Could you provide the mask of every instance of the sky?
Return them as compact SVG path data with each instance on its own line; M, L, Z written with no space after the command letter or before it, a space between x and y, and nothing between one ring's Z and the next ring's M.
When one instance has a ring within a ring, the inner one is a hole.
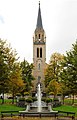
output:
M29 63L33 62L33 35L36 27L38 11L39 4L38 6L39 0L0 0L0 38L6 40L7 38L8 43L10 43L12 48L16 50L21 61L25 58ZM50 59L50 57L53 53L58 52L62 54L64 54L72 48L72 44L74 44L77 38L77 0L40 0L41 13L42 17L43 28L44 28L46 35L46 62L48 63Z

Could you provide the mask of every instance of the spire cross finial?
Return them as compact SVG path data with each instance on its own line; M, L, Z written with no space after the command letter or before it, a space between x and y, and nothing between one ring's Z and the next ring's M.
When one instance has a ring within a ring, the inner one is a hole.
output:
M39 2L39 7L40 5L40 0Z

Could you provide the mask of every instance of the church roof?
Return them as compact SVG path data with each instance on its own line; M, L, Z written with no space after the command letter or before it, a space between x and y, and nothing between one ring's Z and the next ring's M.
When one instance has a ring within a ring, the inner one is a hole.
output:
M40 2L39 3L39 8L38 12L37 23L36 28L42 28L43 30L42 20L41 15Z

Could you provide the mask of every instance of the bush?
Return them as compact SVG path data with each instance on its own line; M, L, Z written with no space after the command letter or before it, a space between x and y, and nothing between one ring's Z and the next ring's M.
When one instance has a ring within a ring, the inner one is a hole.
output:
M25 101L25 98L19 98L19 101Z
M59 102L53 102L52 106L54 107L58 107L61 106L61 102L57 101Z
M25 98L19 98L19 102L17 102L17 106L21 107L25 107Z
M46 98L46 103L52 102L52 99L50 98Z
M53 101L52 105L53 107L57 107L61 106L61 102L59 102L58 98L54 98Z
M50 92L49 95L54 95L54 92Z
M21 96L21 94L19 93L17 93L16 96Z
M59 99L57 98L53 98L54 103L55 101L59 101Z
M32 97L28 97L26 100L27 103L29 103L33 102Z
M24 92L24 96L29 95L29 92Z
M37 99L36 97L32 97L32 100L33 102L38 100Z

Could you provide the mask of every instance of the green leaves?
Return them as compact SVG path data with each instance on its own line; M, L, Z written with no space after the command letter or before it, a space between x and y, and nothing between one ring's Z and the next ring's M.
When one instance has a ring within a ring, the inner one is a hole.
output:
M32 80L34 80L34 77L32 75L33 64L29 64L24 58L24 61L20 63L22 64L20 65L22 70L22 78L25 84L25 88L23 92L28 91L32 90L31 89L32 84Z
M21 71L20 66L17 60L18 60L17 54L15 50L12 50L12 49L9 44L6 43L8 42L0 39L0 91L1 93L12 92L14 89L14 93L16 93L19 88L22 88L20 87L24 84L23 83L21 75Z
M60 74L62 81L63 84L68 88L66 92L70 91L70 94L74 94L73 95L77 93L76 90L77 92L77 40L76 43L72 45L72 49L68 52L67 52L65 57L64 58L64 62L62 63L63 67L63 69Z

